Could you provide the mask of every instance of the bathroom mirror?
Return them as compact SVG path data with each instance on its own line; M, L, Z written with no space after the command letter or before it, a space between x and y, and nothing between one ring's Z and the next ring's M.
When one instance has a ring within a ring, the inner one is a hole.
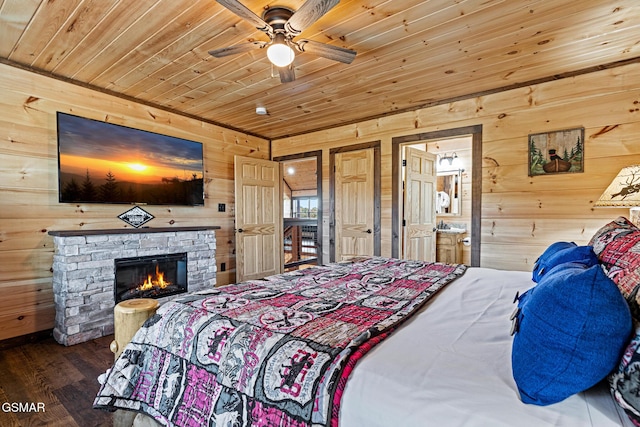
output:
M461 187L462 170L453 170L455 171L437 172L436 214L443 216L458 216L462 214L461 209L461 198L462 194Z

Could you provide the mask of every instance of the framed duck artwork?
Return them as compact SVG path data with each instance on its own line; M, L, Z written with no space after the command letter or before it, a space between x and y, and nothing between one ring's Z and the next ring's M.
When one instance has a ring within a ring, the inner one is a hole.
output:
M584 127L572 129L530 134L528 138L528 156L529 176L565 173L575 173L584 172Z

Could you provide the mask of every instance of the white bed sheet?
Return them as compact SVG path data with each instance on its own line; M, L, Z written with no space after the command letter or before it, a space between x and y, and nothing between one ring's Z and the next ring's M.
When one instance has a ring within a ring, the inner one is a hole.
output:
M359 361L346 386L340 411L340 427L399 427L426 426L449 427L459 426L472 427L542 427L547 426L570 427L586 427L631 426L629 419L614 402L604 384L553 405L543 407L525 404L520 401L511 370L511 356L510 315L515 307L513 301L516 291L524 292L533 285L530 273L476 268L469 268L463 277L450 284L431 300L425 308Z

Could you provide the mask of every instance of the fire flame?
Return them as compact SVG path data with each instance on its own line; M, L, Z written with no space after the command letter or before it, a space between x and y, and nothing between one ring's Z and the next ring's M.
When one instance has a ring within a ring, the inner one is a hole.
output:
M149 274L143 284L142 284L136 289L143 291L152 290L153 288L157 288L164 289L170 285L171 285L171 282L165 281L164 278L164 272L159 272L159 267L160 266L156 265L155 276Z

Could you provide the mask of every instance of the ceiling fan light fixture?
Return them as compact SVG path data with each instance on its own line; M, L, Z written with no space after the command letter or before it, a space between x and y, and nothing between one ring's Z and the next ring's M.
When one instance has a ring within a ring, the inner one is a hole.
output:
M288 45L285 38L283 34L276 34L274 41L267 49L267 55L268 59L272 62L272 64L278 67L286 67L290 65L293 61L295 57L295 53L293 49Z
M342 47L306 39L292 40L314 23L340 2L340 0L305 0L297 10L282 6L265 6L261 17L257 15L238 0L215 0L233 13L254 25L256 29L265 33L269 38L269 42L257 41L251 41L236 45L209 51L209 54L217 58L265 49L269 60L272 64L272 76L275 67L282 83L287 83L295 81L295 70L291 64L295 60L296 52L308 52L313 55L331 60L349 64L354 60L357 52Z

